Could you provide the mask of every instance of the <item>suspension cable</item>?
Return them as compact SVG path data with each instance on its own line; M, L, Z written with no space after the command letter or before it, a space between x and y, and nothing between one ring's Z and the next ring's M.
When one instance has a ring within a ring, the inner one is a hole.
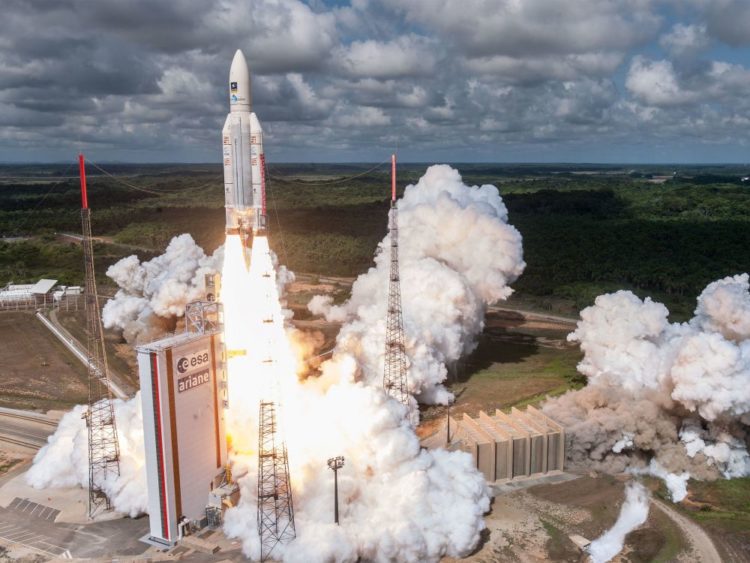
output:
M115 181L129 188L137 191L154 195L166 195L179 193L184 190L181 188L176 188L161 190L149 189L137 186L131 183L127 182L103 169L102 167L91 161L86 162L91 165L104 174ZM198 186L185 188L191 190L198 190L208 186L217 181L216 178Z
M280 241L281 241L282 251L284 255L284 262L287 267L289 266L288 255L283 235L283 231L281 227L276 199L272 189L271 188L270 176L268 173L268 164L264 157L263 162L266 169L264 172L265 176L266 190L270 195L276 218Z
M319 182L307 182L303 180L295 180L301 183L305 186L323 186L341 183L355 179L366 175L381 167L386 163L390 161L390 155L389 157L365 171L349 177L342 178L338 178L334 180ZM276 175L275 178L282 181L287 181L287 179Z

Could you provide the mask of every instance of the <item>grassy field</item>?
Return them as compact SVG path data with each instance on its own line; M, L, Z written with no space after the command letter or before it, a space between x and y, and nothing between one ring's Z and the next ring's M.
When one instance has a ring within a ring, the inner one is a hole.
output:
M87 401L87 375L83 365L76 360L59 341L32 313L12 312L0 313L0 352L3 358L3 368L0 380L0 405L15 408L62 409Z
M520 407L530 404L536 404L548 396L558 395L581 384L575 367L582 357L577 347L554 347L539 344L533 331L526 330L505 332L501 341L497 337L497 331L483 333L478 349L464 361L459 369L461 373L451 380L450 389L456 394L460 394L456 407L474 416L481 410L492 414L495 408L507 409L513 406Z
M575 369L582 356L577 346L569 344L565 339L572 326L567 324L543 322L531 319L524 319L520 314L504 312L490 312L487 317L485 329L479 339L476 350L450 369L446 385L457 398L449 410L454 419L465 413L476 417L480 410L492 414L498 409L508 410L512 407L521 408L530 404L537 405L550 396L554 396L584 385L584 378ZM421 435L425 437L438 429L448 411L444 406L423 407Z
M689 489L690 493L689 502L678 506L682 511L693 519L709 532L726 561L750 561L750 478L737 479L708 482L691 481Z

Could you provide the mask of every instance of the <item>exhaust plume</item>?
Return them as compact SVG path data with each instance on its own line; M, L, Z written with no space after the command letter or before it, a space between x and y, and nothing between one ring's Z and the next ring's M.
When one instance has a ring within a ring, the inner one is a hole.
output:
M55 432L48 438L48 442L36 455L25 477L27 483L37 489L72 487L88 488L88 433L85 421L82 417L86 407L77 406L63 416ZM147 508L147 494L143 440L143 430L140 391L134 397L126 401L115 399L113 403L117 427L120 450L120 475L104 482L102 487L116 510L134 517L145 512Z
M650 498L648 492L642 484L635 482L631 482L626 487L626 498L616 522L613 527L591 543L588 550L592 563L605 563L613 559L622 550L626 536L645 522L648 516Z
M635 470L659 476L671 483L675 500L684 495L673 485L690 477L698 479L729 478L750 475L750 456L747 449L750 419L750 300L748 273L710 283L699 297L694 317L688 323L669 323L667 307L648 298L642 300L627 290L597 297L594 305L583 310L576 329L567 339L579 343L585 356L577 368L589 379L586 388L546 401L543 411L567 427L569 460L573 466L597 468L609 472Z

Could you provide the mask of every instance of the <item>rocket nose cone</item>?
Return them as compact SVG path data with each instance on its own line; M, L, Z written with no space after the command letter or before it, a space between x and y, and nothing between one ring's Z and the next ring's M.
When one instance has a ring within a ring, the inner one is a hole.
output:
M247 63L243 52L238 48L233 58L232 63L232 68L238 67L239 65L243 65L247 68Z
M246 60L242 51L238 49L235 54L230 68L229 79L229 89L230 105L231 111L249 111L251 104L251 86L249 72Z

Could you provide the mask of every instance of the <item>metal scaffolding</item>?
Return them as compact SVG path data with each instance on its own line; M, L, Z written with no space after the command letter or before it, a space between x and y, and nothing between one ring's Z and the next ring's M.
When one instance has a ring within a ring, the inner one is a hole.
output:
M296 537L293 504L286 445L278 430L277 423L277 405L272 401L261 401L259 412L259 438L258 505L258 529L261 541L261 561L267 561L277 544L289 542Z
M96 287L90 211L88 207L84 159L83 155L79 155L79 165L82 199L82 220L85 275L85 308L87 328L87 348L89 392L87 409L84 415L86 421L88 433L89 475L89 498L88 509L89 517L93 517L97 509L104 504L108 510L111 508L110 501L103 489L104 482L112 476L120 475L119 460L119 445L109 380L109 375L98 296Z
M389 229L391 242L390 253L390 267L385 350L384 375L383 385L386 393L408 407L409 403L409 397L407 381L407 362L404 343L403 320L401 300L399 266L398 239L398 223L396 201L396 160L393 154L392 159L392 192Z

